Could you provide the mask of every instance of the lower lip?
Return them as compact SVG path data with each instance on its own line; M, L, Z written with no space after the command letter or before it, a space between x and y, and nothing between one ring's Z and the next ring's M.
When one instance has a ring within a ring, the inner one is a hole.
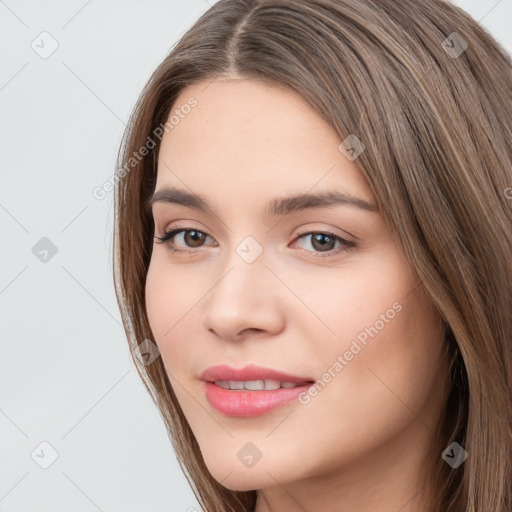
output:
M204 382L204 388L207 400L218 411L227 416L242 417L251 417L263 415L270 412L275 409L282 407L296 400L301 393L306 391L313 383L292 388L280 388L276 390L259 390L255 391L239 390L231 390L225 389L210 382Z

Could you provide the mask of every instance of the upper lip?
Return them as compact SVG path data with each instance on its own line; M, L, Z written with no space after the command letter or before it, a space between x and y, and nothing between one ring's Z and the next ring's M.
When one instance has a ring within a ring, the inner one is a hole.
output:
M231 367L227 365L222 364L210 367L203 371L199 378L208 382L214 382L215 380L230 381L243 381L266 380L275 380L281 382L290 382L294 383L309 382L315 382L311 377L298 376L252 364L247 365L239 369Z

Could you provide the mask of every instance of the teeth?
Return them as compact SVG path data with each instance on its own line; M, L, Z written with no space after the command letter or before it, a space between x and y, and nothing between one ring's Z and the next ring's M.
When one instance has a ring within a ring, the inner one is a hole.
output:
M247 381L242 383L245 389L252 390L262 390L265 388L265 384L263 380L257 380L255 381Z
M283 382L272 380L239 381L228 381L216 380L213 382L221 388L235 390L273 390L283 388L287 389L294 388L302 384L301 383Z
M281 383L279 381L273 380L265 380L265 389L268 390L273 390L278 389L281 387Z

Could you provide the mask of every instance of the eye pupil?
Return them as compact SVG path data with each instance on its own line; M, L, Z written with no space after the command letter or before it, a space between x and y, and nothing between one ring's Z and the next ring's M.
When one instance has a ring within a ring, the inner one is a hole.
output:
M312 243L313 247L318 248L315 244L318 242L319 244L320 242L319 248L325 250L327 244L334 242L334 239L333 239L327 235L322 233L318 233L313 236ZM323 240L327 239L327 243L321 243L322 238ZM326 250L330 250L329 248Z
M200 246L202 241L204 241L204 234L199 231L193 230L190 230L186 231L185 236L187 238L186 243L192 247L196 247ZM190 245L189 242L188 238L191 238L192 242ZM198 244L196 243L199 242Z

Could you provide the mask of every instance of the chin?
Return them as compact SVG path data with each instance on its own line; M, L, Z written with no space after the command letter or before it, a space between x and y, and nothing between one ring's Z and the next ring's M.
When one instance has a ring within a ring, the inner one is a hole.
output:
M240 462L240 467L233 467L233 465L207 465L209 472L216 481L224 487L233 491L250 491L275 486L275 477L274 473L270 470L270 474L274 475L273 479L266 470L268 468L262 465L259 467L245 468Z
M249 478L247 477L238 479L232 478L234 475L230 475L227 479L219 483L224 487L230 490L235 491L248 491L257 490L262 488L258 481L253 478Z

